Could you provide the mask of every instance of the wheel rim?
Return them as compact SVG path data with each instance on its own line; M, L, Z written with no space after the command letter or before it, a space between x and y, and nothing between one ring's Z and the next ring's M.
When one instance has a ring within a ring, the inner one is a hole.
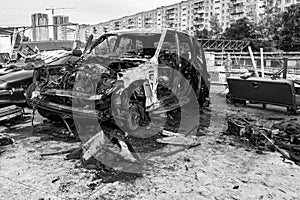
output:
M139 126L140 118L140 114L136 111L138 110L134 109L130 111L128 118L128 127L132 130L137 130Z

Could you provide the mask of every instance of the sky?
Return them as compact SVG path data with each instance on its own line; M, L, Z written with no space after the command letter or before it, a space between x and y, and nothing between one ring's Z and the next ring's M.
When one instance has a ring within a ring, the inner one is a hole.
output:
M54 11L54 15L65 15L69 16L70 22L82 24L95 24L122 17L128 15L157 8L157 7L164 6L180 2L183 0L0 0L0 27L15 26L31 26L31 14L36 13L43 13L48 14L50 18L52 16L51 11L44 10L47 8L70 8L68 9L58 9Z

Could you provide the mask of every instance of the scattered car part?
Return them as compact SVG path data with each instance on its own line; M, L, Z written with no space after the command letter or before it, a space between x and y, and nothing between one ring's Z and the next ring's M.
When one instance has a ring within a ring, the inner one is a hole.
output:
M22 116L23 114L23 108L15 106L16 105L10 105L12 106L8 106L6 107L0 108L0 121L8 120L13 118Z
M266 104L270 104L287 107L288 114L296 114L296 110L300 108L300 94L295 93L295 88L293 80L282 79L272 80L272 79L257 77L252 77L245 79L240 78L236 77L228 77L227 79L229 90L230 96L230 100L233 104L237 101L243 101L246 105L246 101L262 103L265 109Z

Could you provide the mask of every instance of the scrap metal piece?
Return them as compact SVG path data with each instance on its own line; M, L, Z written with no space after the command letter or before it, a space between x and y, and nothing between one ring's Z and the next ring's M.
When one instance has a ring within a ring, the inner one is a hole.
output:
M64 117L60 116L67 129L69 133L73 135L76 139L79 139L79 137L77 133L76 134L76 130L75 132L72 131L69 125L65 119Z
M83 151L82 157L83 161L86 161L90 159L90 158L94 158L101 162L105 162L102 164L110 165L108 166L113 165L111 162L118 157L133 162L137 162L138 160L132 154L129 149L128 144L123 141L114 138L114 141L109 140L105 135L103 131L101 129L101 131L87 141L82 147Z
M276 145L275 145L274 141L273 141L263 133L264 132L260 130L259 133L263 136L264 136L265 139L273 145L271 146L274 146L277 151L286 159L291 159L289 155L282 149L280 148Z
M160 139L155 140L159 143L175 145L182 146L193 146L198 145L200 144L200 140L194 136L186 136L183 135L179 136L173 136Z
M7 120L20 116L24 115L23 114L23 108L18 107L14 105L10 106L8 106L0 109L0 121Z

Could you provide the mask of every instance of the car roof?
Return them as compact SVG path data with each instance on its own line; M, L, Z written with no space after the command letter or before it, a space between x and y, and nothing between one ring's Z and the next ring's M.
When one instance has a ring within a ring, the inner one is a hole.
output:
M107 32L107 34L127 34L144 33L161 34L167 31L174 32L182 33L187 35L190 36L190 35L184 32L175 30L173 29L165 28L161 29L157 28L140 28L136 29L127 29L112 31Z

